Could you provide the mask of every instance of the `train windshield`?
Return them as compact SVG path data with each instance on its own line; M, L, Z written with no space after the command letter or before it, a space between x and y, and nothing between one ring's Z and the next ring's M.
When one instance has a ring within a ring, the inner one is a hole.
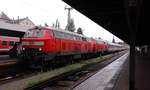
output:
M44 35L44 31L42 30L29 30L25 33L24 37L42 37Z

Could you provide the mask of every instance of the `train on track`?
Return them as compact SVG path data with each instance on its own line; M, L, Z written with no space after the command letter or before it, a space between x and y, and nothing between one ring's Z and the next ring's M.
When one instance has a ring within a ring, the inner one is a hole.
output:
M96 39L90 38L80 34L78 34L74 32L70 32L65 30L52 28L53 27L39 27L37 26L28 30L27 31L24 36L21 40L21 49L19 49L19 54L17 55L20 61L32 66L33 67L41 67L49 65L52 65L52 63L61 63L72 62L73 59L84 58L100 56L100 54L108 53L111 52L118 51L126 49L123 45L109 43L101 39Z
M4 36L0 36L0 54L8 54L9 52L13 47L16 42L19 42L19 38L17 37L12 37Z

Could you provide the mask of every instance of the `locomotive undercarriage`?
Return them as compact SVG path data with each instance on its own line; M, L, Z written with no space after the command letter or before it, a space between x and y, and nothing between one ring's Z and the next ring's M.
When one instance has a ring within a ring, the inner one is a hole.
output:
M66 65L67 64L71 64L78 61L82 59L82 60L90 58L92 58L100 56L100 52L86 52L70 53L45 53L39 50L40 49L31 48L29 49L23 50L21 54L18 56L20 56L19 58L20 62L25 64L28 66L26 67L37 69L50 68L54 68Z
M44 59L46 54L46 53L43 52L36 48L27 48L29 49L22 50L22 51L18 58L19 58L18 64L19 63L23 63L27 65L27 67L36 68L42 68L43 64L42 66L43 62L40 61L44 61L41 59Z

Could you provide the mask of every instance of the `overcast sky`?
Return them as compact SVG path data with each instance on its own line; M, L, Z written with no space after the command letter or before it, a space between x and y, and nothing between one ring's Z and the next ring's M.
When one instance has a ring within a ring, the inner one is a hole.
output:
M63 28L64 29L67 23L67 11L64 9L66 5L68 7L70 6L68 5L61 0L0 0L0 12L2 12L2 11L6 14L11 18L13 18L17 19L18 15L20 19L28 16L30 20L34 22L37 25L44 25L45 21L48 25L52 26L52 22L53 24L58 18L58 20L60 23L61 28ZM100 37L105 40L112 41L113 35L103 28L76 10L74 8L71 12L71 16L74 20L75 26L76 29L80 27L85 30L83 32L85 36L97 38ZM116 37L115 38L116 41L122 41Z

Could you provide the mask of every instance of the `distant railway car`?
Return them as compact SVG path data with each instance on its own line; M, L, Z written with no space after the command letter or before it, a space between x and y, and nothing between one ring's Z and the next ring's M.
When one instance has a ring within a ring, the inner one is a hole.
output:
M127 49L125 45L123 45L115 43L108 42L108 52L112 52L119 51Z
M57 30L52 28L44 27L36 27L31 29L30 29L27 31L22 39L22 52L20 55L20 56L23 60L28 61L33 64L39 64L43 62L50 61L55 58L57 57L61 57L68 58L66 57L75 58L86 57L94 55L98 55L103 52L107 49L107 45L103 42L105 41L95 40L82 35L76 33L63 30Z
M17 42L19 42L19 38L15 37L14 37L0 36L0 54L8 54L9 50L13 48L13 45Z
M100 39L96 39L97 47L98 48L95 48L103 53L105 53L108 49L108 45L104 40Z

